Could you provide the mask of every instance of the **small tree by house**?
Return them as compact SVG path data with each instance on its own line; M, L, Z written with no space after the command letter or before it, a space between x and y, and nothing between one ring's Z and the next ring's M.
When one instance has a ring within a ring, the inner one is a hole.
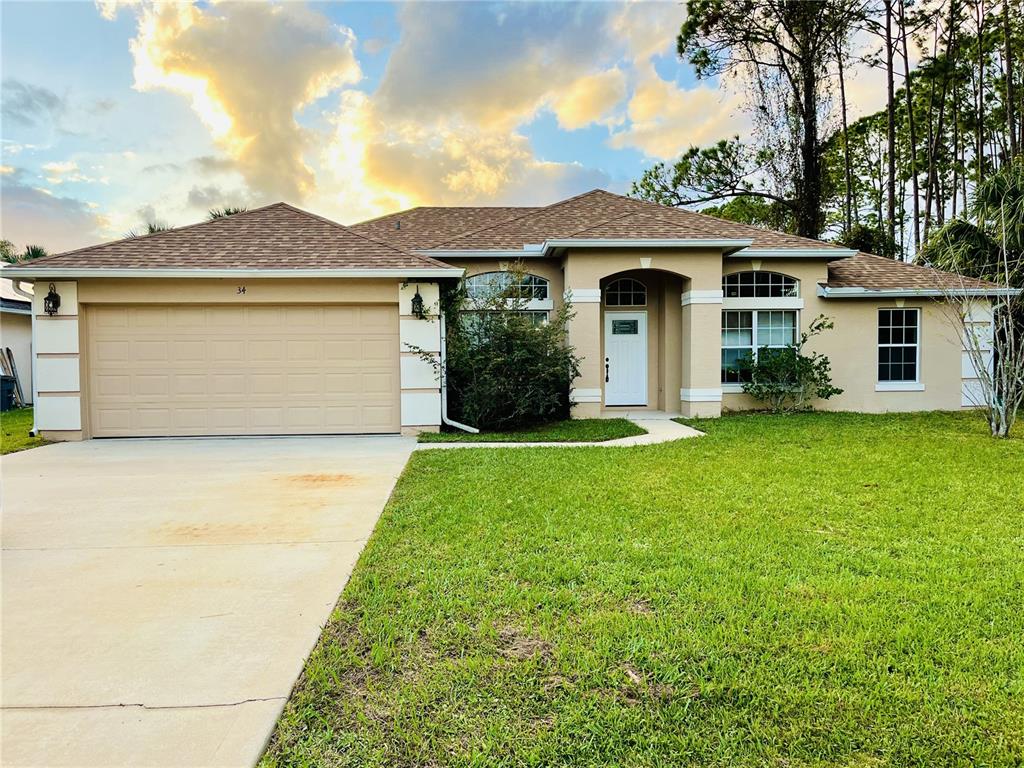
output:
M943 289L952 325L960 337L976 375L978 391L972 394L976 405L983 408L992 436L1002 438L1008 437L1024 401L1024 298L1021 293L1024 283L1024 159L1017 159L977 186L971 209L974 221L955 219L934 234L922 251L922 261L960 276L959 284ZM973 287L978 278L994 284L981 299Z
M453 418L483 430L517 429L568 417L570 408L569 394L573 380L578 377L580 359L568 341L567 327L573 315L569 300L545 317L527 309L532 287L527 274L518 264L495 280L491 289L468 296L463 283L443 292L441 309L446 319L446 370L438 372L445 378L449 410ZM440 364L433 355L416 350L439 369Z
M759 349L755 360L747 360L751 379L743 384L743 392L766 404L771 411L777 413L810 410L813 399L827 399L844 391L832 385L829 357L816 352L805 353L804 348L809 339L833 327L833 322L822 314L810 323L807 331L802 332L797 343L779 348L764 347Z

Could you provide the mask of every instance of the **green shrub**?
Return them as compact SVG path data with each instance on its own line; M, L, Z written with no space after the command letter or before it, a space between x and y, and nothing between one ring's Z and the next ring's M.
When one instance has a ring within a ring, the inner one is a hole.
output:
M509 276L496 283L486 296L469 299L462 284L445 292L442 304L446 319L446 371L441 372L446 382L450 417L483 430L504 430L517 429L568 417L570 408L569 393L572 382L578 377L580 359L568 342L567 327L573 315L571 304L567 301L560 309L549 312L546 323L526 309L532 290L525 280L526 272L517 266L505 274Z
M811 409L811 401L816 398L827 399L844 391L832 385L829 358L816 352L804 354L803 347L809 339L834 326L825 315L819 315L801 335L797 344L779 348L759 348L756 361L748 361L750 380L743 384L743 391L756 399L765 403L772 412L791 412Z

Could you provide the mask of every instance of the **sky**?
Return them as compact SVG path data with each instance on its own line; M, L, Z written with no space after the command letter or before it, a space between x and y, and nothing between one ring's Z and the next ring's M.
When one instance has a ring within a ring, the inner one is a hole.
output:
M347 224L416 205L543 205L598 187L622 193L653 163L674 158L686 148L749 132L743 90L735 83L696 79L692 68L675 55L675 37L686 11L678 2L423 2L403 4L350 2L4 2L0 7L2 94L0 181L0 234L20 248L32 242L53 252L118 238L153 221L176 227L202 220L211 207L262 205L281 200ZM879 78L871 71L852 80L850 98L856 112L874 111L885 102Z

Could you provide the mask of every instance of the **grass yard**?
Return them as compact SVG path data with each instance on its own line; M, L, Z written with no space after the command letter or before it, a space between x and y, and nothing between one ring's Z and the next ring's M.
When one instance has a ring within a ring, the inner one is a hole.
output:
M483 432L475 434L458 431L435 433L423 433L419 435L419 443L440 442L591 442L604 441L645 434L646 430L624 418L613 419L576 419L561 421L522 430L503 432Z
M421 452L414 454L285 710L262 766L1021 766L1024 755L1024 440L992 441L977 414L855 415L810 414L795 416L746 415L699 423L707 437L645 447Z
M22 408L0 413L0 454L7 454L47 444L41 437L28 437L33 423L33 408Z

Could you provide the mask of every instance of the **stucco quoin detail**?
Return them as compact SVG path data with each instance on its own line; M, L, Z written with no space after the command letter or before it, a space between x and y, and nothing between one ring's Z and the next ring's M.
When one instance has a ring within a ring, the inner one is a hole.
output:
M423 359L420 351L440 356L441 344L441 325L438 314L440 310L440 287L438 283L409 280L399 286L398 296L400 319L401 424L403 428L436 427L441 424L441 404L440 383L430 361ZM426 317L418 318L412 314L413 297L418 293L422 299Z

